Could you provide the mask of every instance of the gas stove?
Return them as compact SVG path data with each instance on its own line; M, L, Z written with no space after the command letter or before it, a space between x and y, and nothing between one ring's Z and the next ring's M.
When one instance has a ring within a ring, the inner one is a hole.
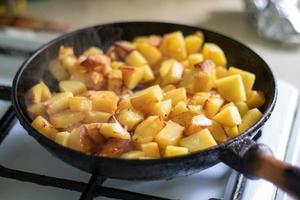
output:
M91 179L91 175L70 166L50 154L28 135L18 122L16 122L0 146L0 165L6 168L0 168L0 176L11 177L15 179L0 177L0 199L12 200L21 199L79 199ZM196 174L186 177L180 177L172 180L143 182L144 181L127 181L108 179L100 186L100 184L96 193L99 197L94 199L178 199L185 200L230 199L235 200L240 199L251 200L261 199L268 200L291 199L285 193L279 190L271 184L262 180L248 180L242 175L220 163L215 166ZM258 141L266 144L271 147L276 157L296 165L300 165L300 115L298 115L298 91L291 85L283 81L278 81L278 99L273 114L263 129ZM16 47L16 38L10 38L11 43L3 39L4 36L0 34L0 58L1 62L0 71L0 84L10 85L14 74L21 63L30 53L33 49L23 47L27 45ZM10 101L0 100L0 118L10 112L6 111L10 108ZM45 43L49 38L37 42ZM28 37L24 43L17 41L21 44L28 43ZM32 46L39 46L36 43ZM32 43L37 40L32 39Z

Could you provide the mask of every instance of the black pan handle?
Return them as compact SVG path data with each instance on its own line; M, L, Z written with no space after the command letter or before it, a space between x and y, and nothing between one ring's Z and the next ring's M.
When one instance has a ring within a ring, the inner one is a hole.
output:
M221 159L224 163L242 173L248 178L253 179L262 178L269 181L288 193L295 198L300 199L300 168L296 167L284 162L277 159L273 156L272 152L269 147L264 144L259 144L250 139L251 138L246 138L241 141L236 141L227 146Z
M0 85L0 100L4 100L9 101L11 100L11 92L12 88L9 86Z

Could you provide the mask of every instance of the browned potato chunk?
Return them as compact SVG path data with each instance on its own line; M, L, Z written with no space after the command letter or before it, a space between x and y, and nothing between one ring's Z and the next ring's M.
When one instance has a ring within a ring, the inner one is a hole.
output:
M100 134L100 129L102 124L100 123L90 123L92 124L88 124L84 125L85 131L87 135L92 141L98 145L100 145L104 144L105 140L101 133Z
M94 111L98 111L105 112L113 114L116 111L119 98L114 92L110 91L97 91L93 93L92 93L91 97L92 103L92 108Z
M122 110L121 110L117 116L117 120L124 126L127 127L128 130L132 130L136 125L144 119L144 118L143 114L138 111L132 109L126 108Z
M33 104L27 107L27 112L29 116L32 120L36 118L37 116L42 115L40 116L45 116L46 113L44 104L42 103L37 103Z
M171 118L179 114L184 112L188 112L190 110L187 108L187 104L185 102L181 101L179 102L172 108L171 113Z
M87 111L91 110L92 106L92 104L90 100L88 98L80 96L76 96L74 97L70 97L69 100L69 107L71 111L78 112L83 111Z
M193 116L190 122L189 123L188 127L185 132L186 135L190 135L194 133L198 132L203 129L208 128L211 126L212 126L212 121L206 117L202 114L194 116Z
M183 66L177 61L173 59L170 59L163 62L162 63L160 67L160 75L162 79L162 84L165 85L170 84L174 84L181 80L181 78L183 74Z
M172 106L172 102L169 98L169 100L166 100L158 102L154 104L149 105L149 110L148 115L155 115L160 116L164 118L167 118L169 114L171 111Z
M53 139L55 139L55 136L58 131L57 130L57 129L44 118L41 116L39 116L35 118L35 119L32 123L32 125L35 129L48 138Z
M124 139L128 139L128 141L131 137L129 133L118 123L102 123L100 129L100 133L106 138L113 138Z
M224 102L224 100L220 95L214 94L215 95L211 95L207 100L204 105L204 109L205 113L207 116L207 117L212 118L219 110L220 109Z
M43 102L51 98L52 97L51 93L49 89L44 83L45 82L40 81L39 83L35 85L29 90L29 95L28 93L29 98L32 103L38 103Z
M152 142L157 133L165 126L163 119L157 116L150 116L139 124L136 128L133 135L132 140L140 144L151 142Z
M122 72L123 78L123 80L126 86L130 89L132 89L136 87L138 83L139 83L143 80L144 76L144 69L141 67L124 66L120 68Z
M83 83L79 81L74 81L67 80L63 81L60 81L59 84L59 88L61 92L71 92L74 94L72 95L77 95L82 93L86 91L87 89L84 83Z
M123 82L123 78L122 71L118 69L113 69L113 70L109 72L108 77L108 90L114 91L116 94L120 94L122 89Z
M62 93L58 93L54 95L53 96L53 97L44 103L45 105L46 111L48 115L50 115L61 111L68 108L69 104L69 98L73 97L73 94L70 92L64 92Z
M64 111L50 115L49 119L52 124L57 128L66 128L71 127L71 126L80 122L84 120L85 114L81 112L73 112L69 110L65 110L67 111Z

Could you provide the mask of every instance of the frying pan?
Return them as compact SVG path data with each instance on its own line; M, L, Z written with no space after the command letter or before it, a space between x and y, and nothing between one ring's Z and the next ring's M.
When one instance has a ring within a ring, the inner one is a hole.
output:
M21 124L33 138L34 138L45 148L54 155L69 164L80 169L90 173L95 173L99 176L120 179L139 180L169 179L179 176L189 175L201 171L218 163L222 162L242 173L249 178L263 178L275 184L295 197L300 198L300 170L273 157L269 148L262 144L258 144L253 141L253 138L263 126L270 116L276 102L277 90L275 79L270 69L263 59L246 46L228 37L205 29L176 24L155 22L123 22L90 27L69 33L63 35L38 49L33 55L24 62L16 74L13 82L12 91L12 101L17 116ZM266 96L266 104L260 109L263 113L263 117L250 128L240 135L226 142L205 150L178 157L144 160L129 160L114 158L100 157L79 152L64 147L48 139L34 129L31 125L31 121L26 112L25 93L35 84L40 80L44 80L51 90L57 90L57 82L48 70L49 61L57 57L59 47L62 45L73 47L76 54L80 53L87 48L91 46L97 46L105 50L116 40L130 40L137 36L155 34L161 35L165 33L171 32L181 30L185 35L200 31L204 33L206 42L215 42L223 49L228 59L229 64L251 72L256 75L256 82L253 88L263 91Z

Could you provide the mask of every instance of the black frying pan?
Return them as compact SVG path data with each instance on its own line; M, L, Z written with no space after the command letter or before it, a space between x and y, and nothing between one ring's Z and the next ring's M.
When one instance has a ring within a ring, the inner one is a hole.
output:
M268 65L255 53L250 49L238 42L225 36L214 32L199 28L176 24L152 22L126 22L120 23L101 25L87 28L66 34L50 42L39 49L28 59L22 65L15 76L12 91L12 101L17 116L20 122L27 131L33 137L44 147L50 152L64 161L69 164L87 172L96 173L100 176L121 179L138 180L168 179L178 176L189 175L195 173L212 166L221 161L233 168L243 173L250 178L260 177L272 182L296 197L300 198L300 170L287 164L275 159L265 145L255 143L252 139L270 117L276 101L277 89L274 77ZM241 68L256 74L256 79L255 88L263 91L266 95L266 103L261 109L264 114L262 118L254 125L239 136L215 147L183 156L178 157L146 160L127 160L114 158L100 157L89 155L66 148L48 139L34 129L31 125L31 121L26 113L25 94L30 88L40 80L44 80L49 87L53 90L57 90L57 83L48 70L48 65L51 60L57 57L58 50L61 45L72 46L77 54L91 46L98 46L105 50L116 40L131 40L136 36L154 34L162 34L179 30L186 34L190 34L200 30L204 33L207 42L214 42L221 46L227 56L229 65L237 66Z

